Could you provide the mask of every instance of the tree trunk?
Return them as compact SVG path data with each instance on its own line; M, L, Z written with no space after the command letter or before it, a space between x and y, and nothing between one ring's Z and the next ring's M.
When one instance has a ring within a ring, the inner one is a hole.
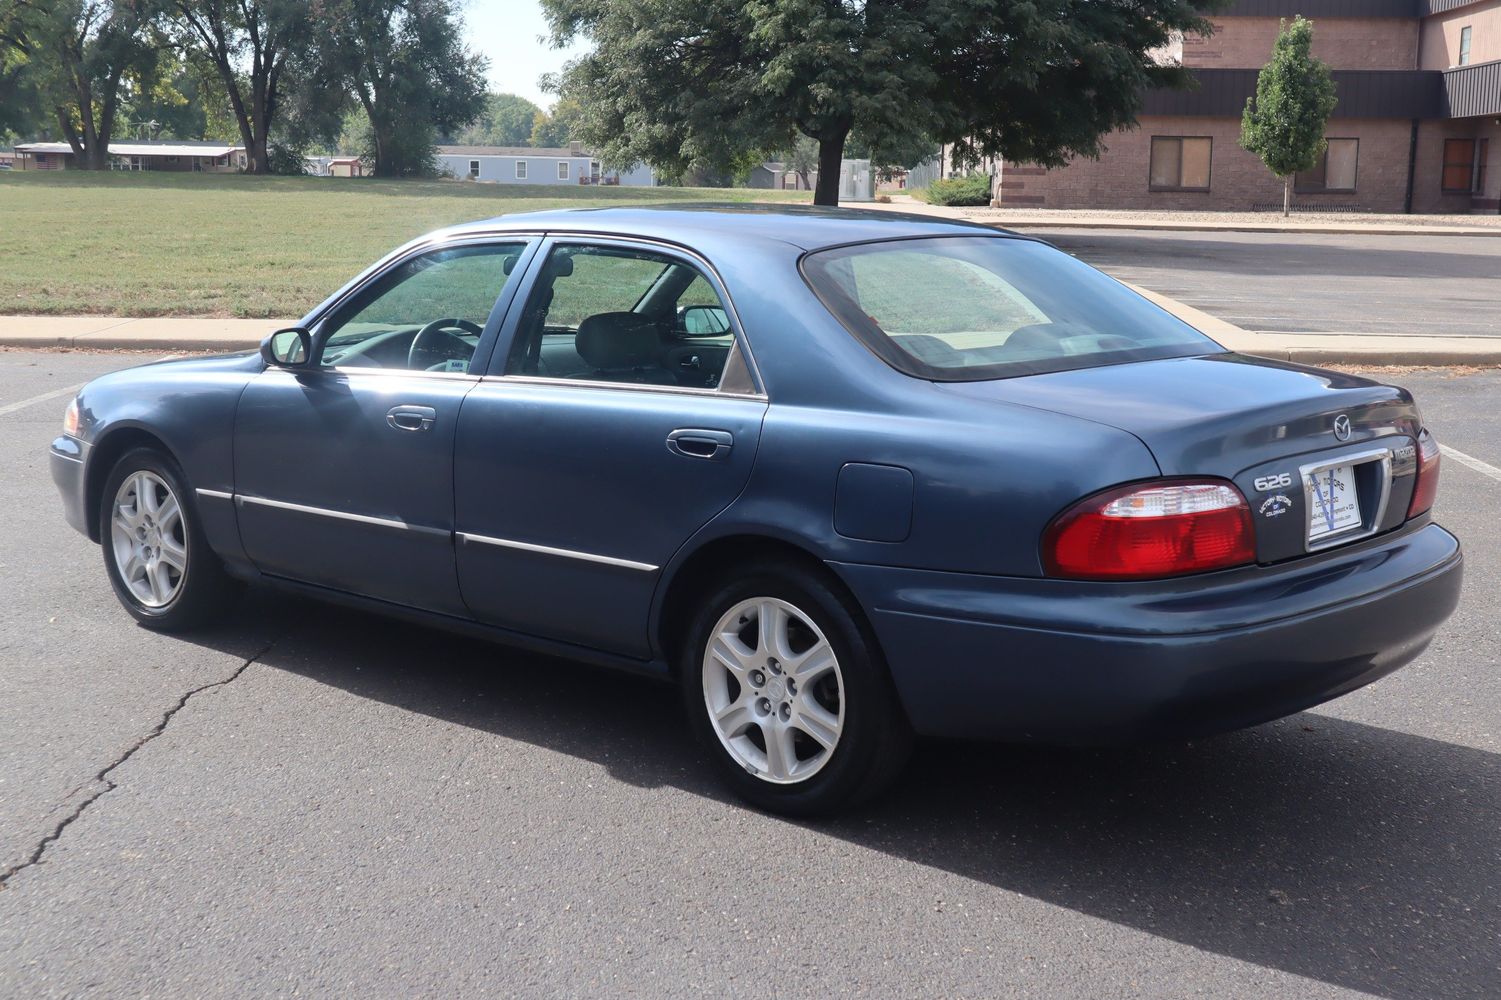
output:
M1284 195L1283 214L1285 218L1290 217L1290 210L1293 175L1289 174L1284 177Z
M839 185L844 146L848 132L847 128L835 135L819 138L819 158L818 175L813 204L820 206L837 207L839 203Z

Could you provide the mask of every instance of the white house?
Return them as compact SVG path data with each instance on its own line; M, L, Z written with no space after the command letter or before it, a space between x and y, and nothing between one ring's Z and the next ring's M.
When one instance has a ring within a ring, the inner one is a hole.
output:
M438 146L438 170L460 179L509 184L651 186L655 184L654 172L644 164L627 171L602 170L600 161L584 150L580 143L573 143L567 148L470 146L448 145Z

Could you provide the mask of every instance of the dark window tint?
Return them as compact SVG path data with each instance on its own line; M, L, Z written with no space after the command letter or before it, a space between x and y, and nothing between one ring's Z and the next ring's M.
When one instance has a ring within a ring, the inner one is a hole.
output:
M952 381L979 380L1161 358L1220 353L1223 348L1106 275L1043 243L999 237L974 237L890 241L816 252L803 259L803 271L812 288L840 321L870 349L899 370L918 377Z

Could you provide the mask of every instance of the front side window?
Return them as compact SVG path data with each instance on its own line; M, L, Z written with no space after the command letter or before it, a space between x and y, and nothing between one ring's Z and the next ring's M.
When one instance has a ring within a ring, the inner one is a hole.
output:
M525 241L445 248L413 257L392 268L335 313L323 329L320 363L327 368L392 368L422 371L467 372L476 347L496 301L526 246Z
M554 248L540 269L522 311L505 374L587 381L704 389L748 390L728 314L715 288L696 266L674 256L628 247L566 244Z
M515 164L515 177L518 179L527 179L527 161L523 160L517 160Z
M1005 237L959 237L887 241L816 252L803 259L802 270L813 291L852 334L887 363L911 376L939 381L974 381L1155 359L1222 353L1221 346L1100 272L1041 242Z
M1443 149L1443 166L1441 184L1442 191L1446 193L1471 193L1483 190L1488 152L1488 139L1445 139Z
M1208 137L1172 137L1154 136L1151 141L1149 176L1149 189L1157 190L1208 191L1210 187L1210 171L1212 152L1212 139Z
M1459 39L1458 65L1464 66L1469 64L1470 60L1472 30L1469 25L1461 28Z
M1355 192L1358 155L1358 138L1329 138L1326 149L1313 169L1295 174L1295 186L1298 191L1311 193L1324 192Z

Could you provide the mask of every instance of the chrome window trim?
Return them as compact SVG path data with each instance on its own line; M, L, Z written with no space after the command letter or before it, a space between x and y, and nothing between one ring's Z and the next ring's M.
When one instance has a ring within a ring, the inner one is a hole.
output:
M1360 531L1347 529L1311 542L1307 537L1307 525L1305 524L1304 537L1305 551L1310 553L1372 536L1379 530L1385 516L1391 493L1393 454L1390 448L1376 448L1343 454L1299 467L1300 483L1304 498L1305 516L1311 518L1312 512L1308 476L1342 465L1356 466L1373 462L1380 462L1380 490L1376 510L1367 525L1363 524Z
M455 372L441 372L383 367L338 367L299 368L275 368L274 370L296 377L311 375L330 376L360 374L396 377L401 376L471 382L478 382L481 378L478 374Z
M764 393L741 393L727 392L715 389L596 380L576 379L557 377L521 375L486 375L479 380L483 383L505 384L509 383L572 387L592 389L637 391L661 394L686 395L695 397L735 399L770 402Z
M617 246L633 246L657 252L663 252L687 258L699 265L725 303L735 336L753 380L759 391L757 395L764 398L766 393L765 383L754 355L753 347L738 314L738 310L726 284L713 264L700 253L684 245L653 238L618 234L575 231L549 231L544 234L551 245L541 248L549 254L558 244L605 244Z
M473 543L525 551L629 569L644 572L655 572L659 567L655 565L619 558L541 545L462 532L457 532L456 536L462 543Z
M268 507L319 516L423 534L449 536L453 533L448 529L442 529L412 524L396 519L376 517L253 496L234 494L235 501L242 506L246 504Z

